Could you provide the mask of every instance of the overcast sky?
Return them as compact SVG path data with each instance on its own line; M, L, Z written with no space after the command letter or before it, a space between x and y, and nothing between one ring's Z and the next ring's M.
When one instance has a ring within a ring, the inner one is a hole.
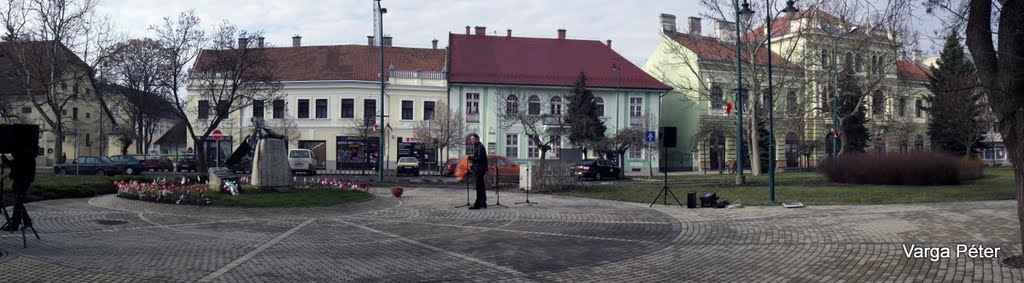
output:
M612 48L640 67L658 44L659 15L663 13L676 14L680 32L686 30L686 17L698 16L697 0L650 1L540 0L432 0L382 0L382 6L388 10L384 18L384 34L392 35L394 46L430 48L432 39L440 39L439 48L446 46L448 32L464 33L466 26L486 26L489 34L504 35L507 29L512 29L513 36L554 38L557 29L565 28L570 39L613 40ZM271 1L261 0L222 0L218 1L174 0L157 2L130 0L101 0L100 12L111 15L117 26L132 37L152 37L153 33L146 28L161 22L163 17L175 16L182 11L194 9L208 28L225 19L245 30L263 30L268 43L277 46L291 46L291 36L302 35L302 45L366 44L366 36L373 34L373 0L314 1L306 0ZM706 21L702 30L707 34L714 28ZM925 54L936 54L937 50L924 46Z

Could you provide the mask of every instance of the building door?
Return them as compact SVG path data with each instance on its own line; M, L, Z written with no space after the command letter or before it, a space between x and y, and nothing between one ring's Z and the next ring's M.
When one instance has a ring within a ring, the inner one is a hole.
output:
M799 139L795 133L791 132L787 134L785 147L786 161L786 167L799 167L799 156L798 152L799 144Z
M709 160L709 169L723 169L722 167L724 163L725 149L725 139L723 134L719 132L716 132L711 135L708 142L709 146L709 152L708 156Z

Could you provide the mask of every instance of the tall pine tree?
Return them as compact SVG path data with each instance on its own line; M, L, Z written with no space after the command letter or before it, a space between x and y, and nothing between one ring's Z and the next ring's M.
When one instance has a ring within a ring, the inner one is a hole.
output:
M927 109L930 115L928 126L928 132L933 148L939 149L953 153L969 155L968 147L977 148L976 144L980 141L982 137L977 129L984 126L979 123L979 117L981 110L980 100L982 93L976 90L977 80L974 64L965 57L964 49L954 31L948 36L941 54L934 67L930 67L932 74L929 87L931 94L925 97L929 105Z
M854 74L847 72L842 72L839 81L840 84L837 110L840 117L847 117L840 124L840 147L837 149L840 154L853 153L864 153L867 146L871 138L871 134L865 125L869 122L864 107L857 108L860 101L865 95Z
M569 127L568 136L572 144L581 147L585 150L591 148L600 141L605 138L606 127L603 122L598 118L595 97L591 91L587 89L586 81L587 77L585 73L581 72L575 83L571 93L568 98L568 102L566 114L566 123Z

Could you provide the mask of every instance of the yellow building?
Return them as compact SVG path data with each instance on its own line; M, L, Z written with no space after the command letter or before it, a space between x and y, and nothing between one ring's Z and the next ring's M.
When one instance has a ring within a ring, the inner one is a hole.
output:
M363 135L361 129L372 129L375 123L379 124L379 114L386 116L384 125L376 125L385 131L387 143L384 158L388 168L393 168L399 155L417 154L422 160L426 152L428 160L436 160L432 152L415 143L413 131L414 124L431 115L436 104L447 100L447 84L444 72L445 62L445 49L437 49L436 39L433 48L408 48L391 46L389 37L384 38L385 65L387 69L383 112L377 110L381 108L380 67L380 46L366 45L301 46L301 38L296 36L291 47L266 48L267 55L276 63L276 78L281 81L283 98L272 101L254 101L252 105L234 113L217 127L222 133L219 155L207 154L211 164L216 163L218 158L223 161L239 144L239 140L252 133L251 117L262 117L271 129L288 136L290 148L308 148L313 150L320 168L326 170L373 168L377 158L380 138L378 131ZM200 95L197 89L190 85L186 96L190 104L189 117L197 132L207 128L213 103ZM218 143L210 138L205 144L211 150L216 149ZM190 140L187 147L194 149L196 142ZM200 55L199 64L207 57ZM370 123L366 117L374 117Z

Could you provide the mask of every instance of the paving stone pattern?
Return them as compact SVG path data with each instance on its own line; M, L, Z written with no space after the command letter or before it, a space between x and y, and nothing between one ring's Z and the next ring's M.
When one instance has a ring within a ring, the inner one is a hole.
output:
M1015 204L1011 201L879 206L815 206L799 209L752 207L737 209L692 209L544 195L531 195L537 206L513 205L525 196L514 192L502 193L504 208L492 205L487 209L472 211L456 206L465 203L464 189L407 189L402 198L392 198L381 188L370 201L330 207L255 209L166 205L127 200L110 195L93 198L44 201L27 205L43 240L28 239L29 248L21 248L21 234L0 233L0 271L5 282L275 282L378 281L577 282L838 281L1023 281L1024 271L1001 266L1000 259L1021 254ZM936 260L907 258L901 244L952 248L957 244L976 244L1002 248L998 259L953 258Z

